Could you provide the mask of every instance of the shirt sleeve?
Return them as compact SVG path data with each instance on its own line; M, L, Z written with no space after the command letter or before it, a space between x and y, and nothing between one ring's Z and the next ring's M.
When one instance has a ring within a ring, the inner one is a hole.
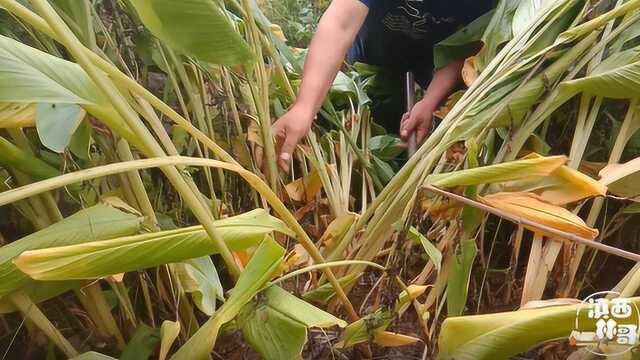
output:
M371 5L377 0L360 0L361 4L362 3L369 8L371 8Z

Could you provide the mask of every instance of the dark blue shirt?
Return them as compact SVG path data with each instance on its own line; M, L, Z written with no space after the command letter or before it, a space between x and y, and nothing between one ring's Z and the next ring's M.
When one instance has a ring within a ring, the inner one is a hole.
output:
M358 61L403 71L426 72L432 71L433 65L433 46L454 33L460 28L468 24L491 9L494 0L359 0L369 7L369 13L349 55L349 61L354 62Z

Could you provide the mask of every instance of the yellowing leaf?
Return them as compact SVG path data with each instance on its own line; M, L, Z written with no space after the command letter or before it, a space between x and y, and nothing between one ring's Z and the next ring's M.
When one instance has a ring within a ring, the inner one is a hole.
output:
M312 202L321 190L322 188L322 183L318 170L313 170L311 173L288 184L285 187L286 192L291 200L299 202Z
M161 343L159 355L158 359L161 360L167 359L166 358L173 343L174 343L180 332L181 326L179 321L174 322L166 320L162 323L160 331L161 337Z
M600 182L609 187L610 191L616 195L636 199L640 197L640 157L623 164L615 164L605 167L600 173L601 178Z
M607 192L607 187L593 178L567 166L561 166L547 176L538 178L534 177L510 184L506 184L504 188L511 192L534 192L542 197L546 201L556 205L563 205L571 203L587 198L597 196L605 196ZM540 159L544 157L537 154L533 153L526 156L525 159Z
M544 201L540 196L530 193L499 193L477 198L480 202L515 216L521 217L536 223L574 234L580 236L593 239L598 235L598 230L588 227L584 221L578 216L563 208Z
M14 128L33 127L35 123L36 108L34 104L26 103L6 103L2 102L0 105L0 128Z
M545 200L556 205L563 205L575 202L587 198L597 196L605 196L607 192L607 187L594 179L580 172L566 166L563 166L553 172L551 176L544 180L543 183L547 183L556 182L550 186L543 188L540 194Z
M385 331L375 336L374 341L377 344L384 347L399 347L413 344L421 340L415 337Z
M349 229L354 224L358 217L355 213L349 213L337 218L331 222L322 236L319 242L329 249L333 249L336 244L340 242Z
M279 39L283 42L286 42L287 40L286 36L285 36L283 31L281 27L280 26L275 24L271 24L270 29L273 34Z
M437 187L444 188L448 188L460 186L468 186L492 183L499 183L520 180L530 178L536 176L540 177L547 176L552 173L567 162L566 156L551 156L549 157L538 157L519 160L493 165L474 168L440 174L431 175L427 177L427 182Z
M475 82L479 75L477 68L477 56L472 56L474 57L467 58L464 63L462 71L462 78L466 86L469 87Z

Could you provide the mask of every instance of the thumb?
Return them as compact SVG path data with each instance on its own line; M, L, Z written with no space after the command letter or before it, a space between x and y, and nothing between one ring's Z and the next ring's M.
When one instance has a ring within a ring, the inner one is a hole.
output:
M284 172L289 170L289 164L294 150L298 142L298 138L291 134L287 134L281 149L278 160L278 164Z
M415 131L417 124L416 117L412 115L410 115L403 124L400 135L403 141L407 141L410 135Z

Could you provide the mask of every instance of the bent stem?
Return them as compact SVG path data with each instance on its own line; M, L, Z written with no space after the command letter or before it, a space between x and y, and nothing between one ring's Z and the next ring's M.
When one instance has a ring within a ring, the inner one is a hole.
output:
M134 111L106 75L96 68L87 55L85 48L60 18L48 2L44 0L33 0L32 5L41 15L58 37L60 42L64 45L110 102L116 111L128 124L146 149L141 149L149 156L166 157L164 152ZM213 225L213 217L209 210L205 208L180 173L175 167L166 167L161 169L177 191L182 197L214 242L220 248L220 252L231 275L235 278L239 277L241 270L230 251Z
M301 226L278 197L260 177L238 165L211 159L186 157L181 156L164 157L129 161L101 166L66 174L0 193L0 206L15 202L40 193L72 184L106 176L150 168L159 168L171 166L200 166L213 167L235 172L240 176L262 196L264 197L278 215L296 234L297 239L317 264L325 263L323 256ZM358 316L332 271L328 268L322 268L322 270L346 308L351 318L357 320Z

